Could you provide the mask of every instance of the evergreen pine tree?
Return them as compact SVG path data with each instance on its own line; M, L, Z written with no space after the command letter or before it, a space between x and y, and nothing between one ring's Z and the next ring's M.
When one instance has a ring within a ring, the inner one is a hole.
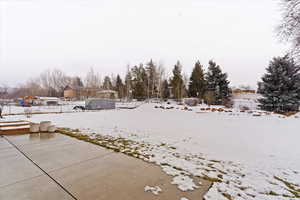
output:
M257 84L258 86L257 93L261 94L263 90L263 82L258 82Z
M191 75L189 85L188 92L190 97L194 97L203 98L203 97L205 90L205 83L203 66L201 65L199 61L197 61Z
M132 74L133 78L132 85L132 93L134 98L142 100L143 99L145 99L148 90L147 86L147 77L145 67L144 69L143 64L140 64L139 67L135 66L132 69Z
M118 96L121 100L124 96L124 85L120 76L121 75L117 75L116 82L116 89L118 93Z
M111 80L109 76L105 76L103 84L103 89L107 90L111 90L112 89L112 85Z
M212 61L209 61L209 64L208 71L206 74L206 80L207 86L206 88L207 92L212 93L210 96L213 96L214 101L212 103L217 105L221 105L221 104L229 99L230 94L229 83L230 83L227 79L227 75L226 73L222 73L222 71L219 65Z
M178 60L175 66L174 65L173 73L173 77L172 77L170 82L171 82L172 89L173 95L175 99L180 99L182 98L183 90L185 89L184 86L183 80L182 73L181 74L182 67L179 61Z
M162 84L162 88L163 92L162 90L162 95L163 99L167 99L170 98L169 84L167 80L164 80Z
M298 111L300 103L300 67L295 64L294 60L286 56L283 57L277 57L272 60L269 65L267 69L267 73L262 77L262 81L260 84L260 92L264 97L258 101L261 103L260 107L265 110L270 111L282 112L293 111Z
M131 72L128 65L127 68L127 72L125 78L125 95L127 99L131 99L132 97L131 98L132 86L132 77Z
M146 71L148 75L149 82L148 85L149 83L148 89L149 89L148 93L149 91L149 97L154 97L156 92L157 92L157 86L158 88L157 79L157 68L156 64L152 61L152 59L147 63L146 70Z

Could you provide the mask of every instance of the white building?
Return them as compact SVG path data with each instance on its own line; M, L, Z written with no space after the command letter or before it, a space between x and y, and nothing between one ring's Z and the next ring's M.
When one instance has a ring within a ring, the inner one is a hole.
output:
M60 100L58 99L60 98L54 97L38 97L39 101L40 104L43 105L58 105Z

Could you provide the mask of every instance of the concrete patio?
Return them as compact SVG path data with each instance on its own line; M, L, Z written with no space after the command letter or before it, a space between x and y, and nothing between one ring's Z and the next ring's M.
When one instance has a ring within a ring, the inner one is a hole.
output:
M105 149L101 147L66 136L59 134L54 134L45 133L41 134L21 135L0 137L0 199L11 200L44 200L63 199L97 200L119 199L128 200L138 199L149 200L178 200L182 197L186 197L190 200L201 200L204 194L208 189L210 185L208 181L200 180L204 184L198 189L191 192L183 192L178 190L176 186L171 184L172 177L166 175L159 167L131 157ZM159 186L164 191L156 196L149 192L144 192L144 186Z

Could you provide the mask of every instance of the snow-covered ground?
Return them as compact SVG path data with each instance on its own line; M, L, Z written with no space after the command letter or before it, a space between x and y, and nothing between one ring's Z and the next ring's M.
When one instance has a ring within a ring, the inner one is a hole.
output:
M190 177L195 176L203 177L214 182L213 186L206 195L207 200L237 199L254 200L276 200L299 199L300 191L300 121L299 114L288 118L273 114L267 114L260 116L253 116L253 113L229 112L208 112L201 110L201 107L195 107L184 111L182 106L172 105L166 105L174 109L166 109L154 108L157 104L144 104L133 110L115 110L95 112L87 112L41 115L33 115L30 120L38 122L44 120L50 120L59 127L66 127L79 130L83 133L88 133L94 138L96 134L107 135L116 138L120 137L132 140L140 144L140 149L135 148L143 154L152 155L146 161L153 162L161 166L164 171L174 177L172 183L177 185L183 191L196 189L201 183L194 182ZM23 116L10 116L6 119L23 119Z

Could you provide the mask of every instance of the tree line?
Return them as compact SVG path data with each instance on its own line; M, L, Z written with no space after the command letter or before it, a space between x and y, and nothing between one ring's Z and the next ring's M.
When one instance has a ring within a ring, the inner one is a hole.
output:
M172 70L171 76L166 76L166 70L164 66L155 62L151 59L149 62L127 67L126 76L122 78L119 74L102 77L99 72L97 72L91 67L84 78L76 76L75 77L69 76L59 69L47 70L40 74L38 77L30 79L16 90L12 96L16 97L28 95L33 96L45 96L62 97L65 89L68 86L72 88L89 88L105 90L113 90L117 91L120 98L125 99L133 99L144 100L150 98L156 98L167 99L172 98L178 100L188 97L194 97L204 100L210 104L223 104L229 100L230 92L228 77L226 73L222 72L221 67L213 61L209 61L207 70L205 70L203 65L198 60L195 64L190 77L182 72L183 67L180 61L177 61Z
M172 98L178 100L187 97L192 97L202 99L211 104L223 104L229 101L230 94L229 82L227 74L222 72L221 67L211 60L206 73L204 67L199 61L196 62L189 78L182 71L182 65L179 60L174 66L170 77L166 77L164 67L156 64L152 59L144 65L143 63L130 67L128 66L124 84L123 83L119 76L115 89L118 91L120 97L133 98L143 100L149 98L156 98L167 99Z
M199 61L195 62L192 72L189 77L182 72L182 64L178 60L173 67L172 74L168 77L165 72L165 67L155 63L152 59L149 62L127 67L127 71L124 78L119 75L104 76L103 81L100 74L91 68L83 79L77 76L73 77L67 75L60 70L48 70L40 74L39 77L29 80L15 92L14 96L24 96L28 95L35 96L49 96L62 97L65 89L68 86L72 88L86 88L104 90L114 90L118 92L118 96L123 99L133 99L144 100L150 98L154 98L167 99L172 98L178 101L186 97L193 97L201 100L210 105L230 105L231 90L229 87L228 75L222 71L221 67L214 61L209 61L207 70ZM258 91L263 97L259 99L260 107L264 110L280 112L298 111L300 103L300 67L291 56L287 55L282 57L276 57L271 60L260 82L258 82Z

